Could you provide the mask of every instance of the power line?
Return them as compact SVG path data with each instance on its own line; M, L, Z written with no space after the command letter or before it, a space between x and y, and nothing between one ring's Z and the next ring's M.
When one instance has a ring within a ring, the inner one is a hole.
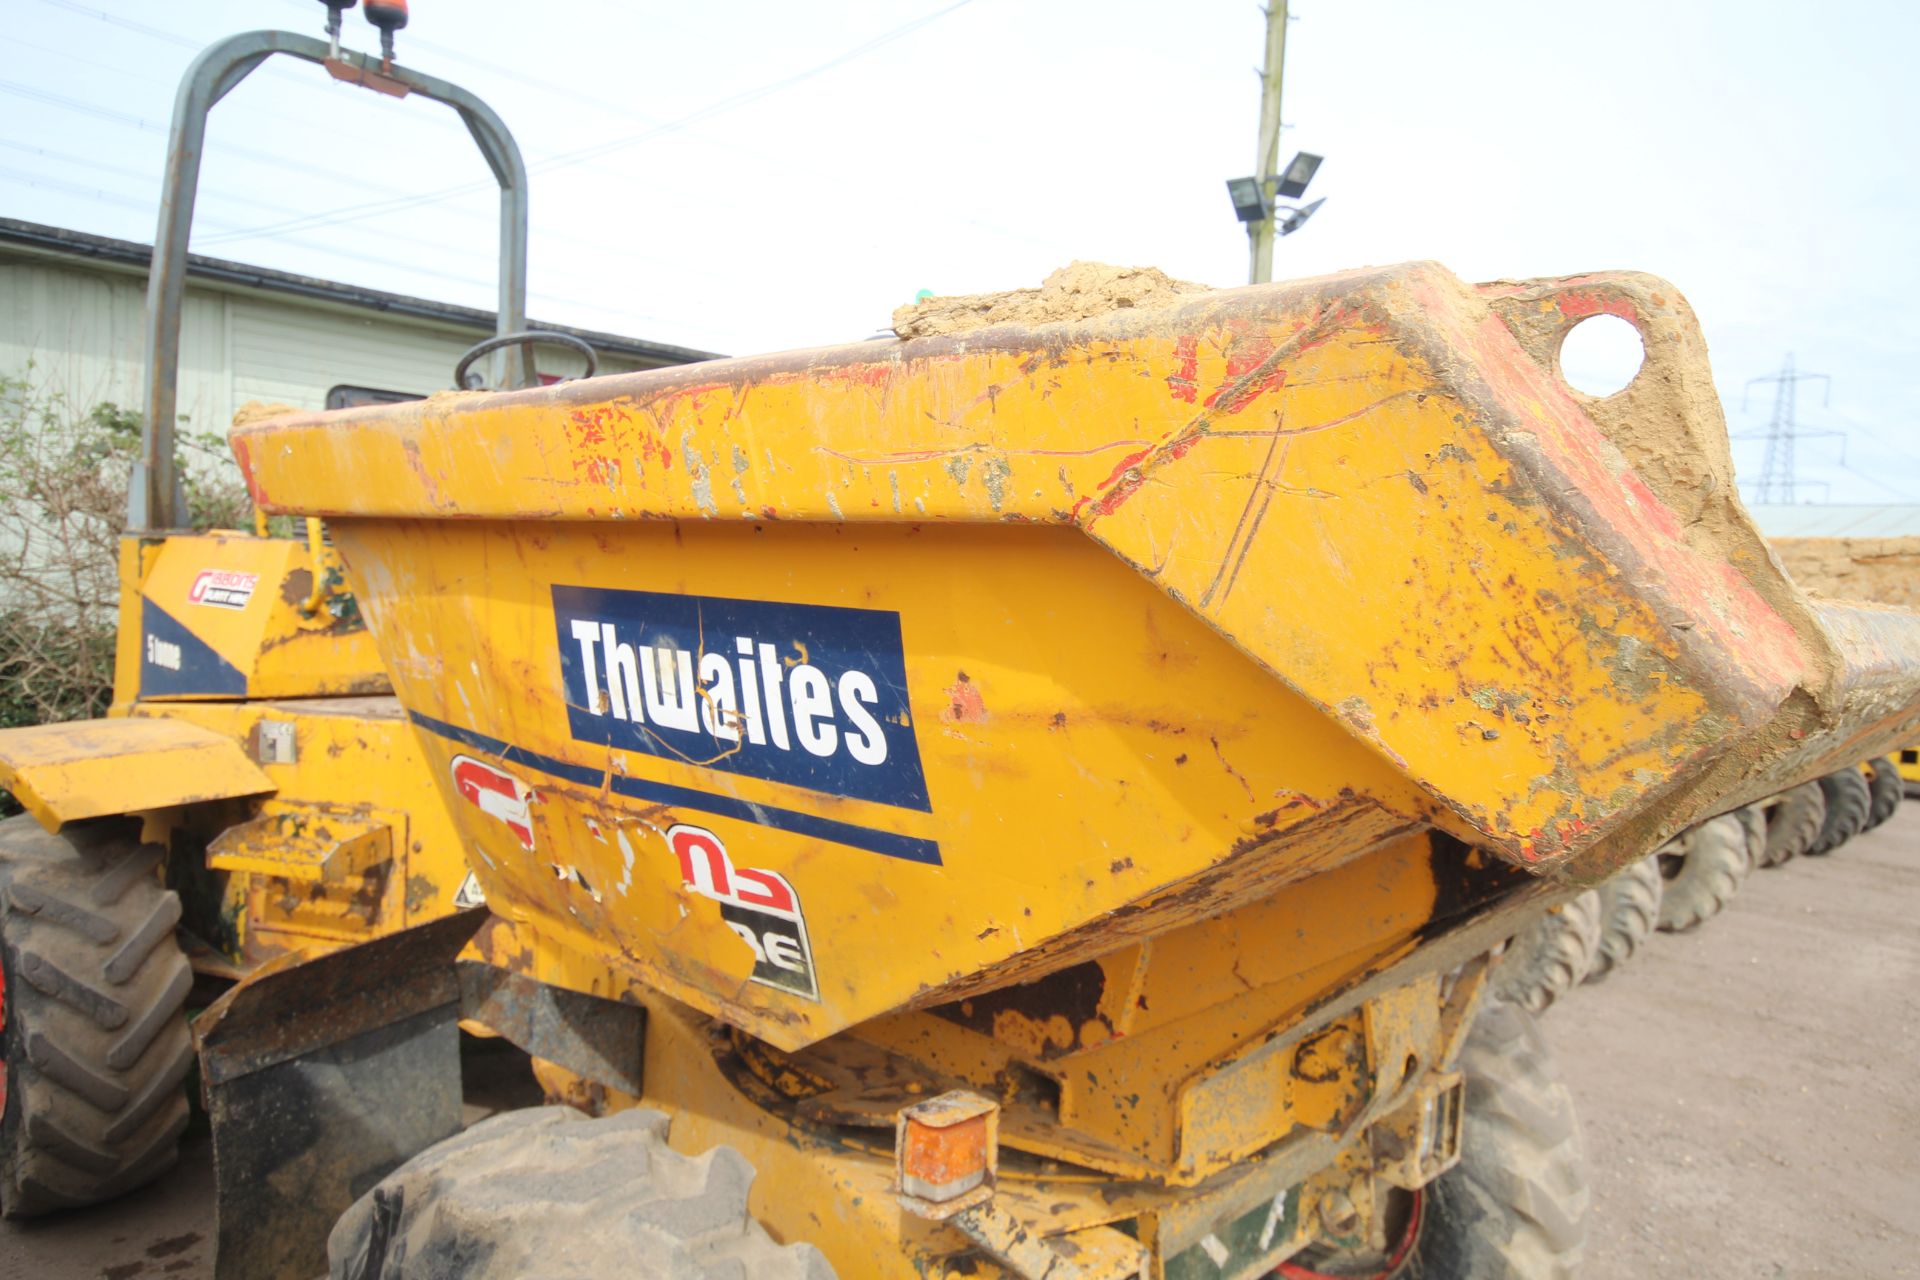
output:
M661 127L627 141L636 142L665 132L685 128L699 113L677 122L666 122L628 106L581 92L576 86L563 85L414 36L409 34L408 45L430 51L437 57L446 57L519 82L620 116ZM422 198L417 193L404 195L389 183L371 183L358 175L347 175L312 164L295 164L283 156L223 143L220 151L294 170L310 170L348 180L348 185L392 192L396 213L410 207L408 202ZM47 4L180 47L198 50L202 43L191 37L109 13L74 0L40 0ZM154 133L165 133L164 128L152 122L20 85L15 91L28 92L57 105L116 120ZM588 239L556 228L542 226L542 240L559 240L579 245L601 255L615 253L637 262L660 264L668 260L638 255L613 242ZM1016 231L976 218L949 219L997 237L1071 254L1073 248L1023 231ZM274 66L270 62L260 73L274 73L276 80L317 93L326 93L331 85L298 74L291 68ZM771 163L790 159L785 153L776 153L709 138L706 144ZM196 238L202 246L272 233L273 227L245 228L231 225L231 233ZM43 51L54 52L123 77L133 76L159 84L158 78L135 73L43 46ZM886 34L839 57L843 61L908 33L915 24ZM283 120L309 127L315 122L303 117L248 106L249 115ZM491 220L491 213L472 207L454 204L449 211L469 220ZM322 214L298 214L283 221L302 224L292 229L326 225ZM432 115L427 119L448 129L458 129L451 119ZM916 21L923 26L944 16L950 9L933 13ZM307 10L311 0L282 0L288 6ZM466 189L477 193L491 189L483 180ZM365 217L380 216L388 210L367 208ZM626 177L621 170L595 166L600 171ZM729 99L704 110L712 114ZM700 272L706 278L719 280L713 272ZM801 74L816 74L832 63ZM617 0L603 0L611 5Z
M41 0L46 4L85 16L169 43L196 51L203 47L204 42L170 32L69 0Z
M543 233L541 239L563 241L592 251L598 263L613 258L648 267L668 266L715 283L725 283L725 276L688 265L687 260L645 255L626 243L605 244L559 229ZM0 138L0 147L59 163L133 180L157 192L160 175L92 158ZM157 197L143 198L81 187L56 178L19 171L10 171L26 183L77 195L92 195L104 201L150 213L155 209ZM296 213L291 207L215 188L202 188L201 198L206 204L233 203L277 214ZM389 228L381 230L380 241L444 251L448 248L446 239L415 235ZM374 261L354 249L338 248L313 240L288 240L282 243L325 252L349 261ZM573 272L555 271L543 264L539 274L590 287L605 283L604 271L591 278ZM200 221L226 228L239 225L231 221L214 218Z
M391 270L402 270L484 291L493 288L493 282L424 265L417 260L403 262L357 251L342 253L330 246L307 240L287 238L281 241L285 245L344 258L360 264ZM47 189L146 212L151 211L152 203L121 194L23 171L0 165L0 178L28 187ZM534 289L532 295L554 305L550 309L578 312L598 310L671 324L684 324L684 319L676 319L598 304ZM547 272L577 284L592 283L579 275ZM227 225L214 220L207 220L214 225Z
M1912 496L1909 492L1899 489L1868 473L1860 471L1847 464L1843 459L1838 465L1843 470L1856 477L1878 486L1894 496L1906 502L1912 502Z
M651 125L665 123L662 119L639 111L628 105L611 101L586 91L577 83L565 84L532 75L522 69L475 56L469 53L422 37L410 30L405 37L407 48L423 50L438 58L444 58L486 71L491 75L562 97L570 104L584 104ZM285 5L311 15L314 8L312 0L282 0ZM659 21L654 15L647 15L649 24ZM48 0L63 3L67 0Z
M546 172L591 161L683 129L701 121L767 97L825 73L913 33L968 5L972 0L957 0L946 7L891 29L824 62L769 83L730 96L636 134L550 156L527 165L530 173ZM404 199L368 202L218 237L214 242L270 235L363 219L377 214L422 206L457 196L488 190L489 183L477 182L444 188ZM46 0L64 4L69 0Z
M133 127L145 132L165 137L170 134L170 125L10 80L0 79L0 91L96 118ZM223 141L217 150L222 153L302 174L314 174L331 177L344 184L375 187L398 192L398 188L370 181L365 176L315 164L310 158L274 152Z

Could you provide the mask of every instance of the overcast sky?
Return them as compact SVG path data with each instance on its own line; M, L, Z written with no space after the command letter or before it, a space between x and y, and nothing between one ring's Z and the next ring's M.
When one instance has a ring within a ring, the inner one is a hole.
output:
M1223 180L1252 170L1264 19L1246 0L747 0L702 5L645 0L419 0L400 58L485 96L512 127L532 169L532 315L735 355L866 336L921 287L952 294L1029 285L1074 258L1149 265L1216 286L1246 282L1246 244ZM1286 68L1286 144L1328 156L1311 192L1328 204L1275 252L1277 278L1431 257L1471 280L1629 267L1668 276L1700 312L1735 433L1766 428L1772 388L1740 405L1746 380L1774 373L1787 353L1833 382L1802 384L1802 428L1844 432L1800 441L1801 500L1920 502L1919 168L1912 61L1920 44L1920 6L1887 2L1427 0L1295 0ZM493 304L495 202L484 165L449 111L331 84L318 69L284 60L261 70L215 111L194 239L195 251L477 306ZM192 52L222 35L269 25L320 33L318 0L7 0L0 35L0 213L150 243L172 94ZM1743 483L1758 479L1763 441L1734 441ZM348 43L371 48L375 33L354 13Z

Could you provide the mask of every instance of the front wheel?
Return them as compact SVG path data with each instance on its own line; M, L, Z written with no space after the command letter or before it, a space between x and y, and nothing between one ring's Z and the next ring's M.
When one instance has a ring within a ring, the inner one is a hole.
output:
M130 823L114 819L69 827L60 835L47 834L31 816L0 821L0 1214L13 1219L105 1201L152 1180L172 1166L190 1112L182 1085L193 1056L183 1009L193 979L174 935L181 904L152 874L163 852L159 845L140 845Z
M649 1280L833 1280L833 1271L819 1250L804 1244L777 1245L749 1213L746 1199L755 1174L747 1160L730 1147L717 1147L693 1158L667 1146L668 1116L653 1110L627 1110L597 1120L571 1108L550 1106L498 1115L421 1153L384 1179L348 1208L328 1238L329 1280L511 1280L536 1275L545 1280L586 1280L613 1275Z

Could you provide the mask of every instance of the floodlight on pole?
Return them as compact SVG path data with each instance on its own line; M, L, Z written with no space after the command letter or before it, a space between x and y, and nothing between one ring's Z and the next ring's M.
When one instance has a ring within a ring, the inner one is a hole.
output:
M1277 231L1280 236L1289 235L1298 230L1326 202L1323 197L1303 206L1278 211Z
M1303 196L1323 160L1322 156L1304 152L1297 152L1277 180L1277 196L1294 199Z
M1272 205L1257 177L1243 177L1228 180L1227 185L1236 216L1243 224L1263 221L1271 215Z
M1236 219L1246 224L1272 223L1274 234L1285 236L1298 230L1325 201L1324 197L1303 206L1281 204L1279 198L1297 198L1303 194L1323 162L1324 156L1299 151L1281 173L1262 182L1257 175L1226 180Z

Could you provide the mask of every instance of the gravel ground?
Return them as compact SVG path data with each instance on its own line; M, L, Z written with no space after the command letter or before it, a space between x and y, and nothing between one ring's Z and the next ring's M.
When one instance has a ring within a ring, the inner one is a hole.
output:
M1616 977L1574 992L1546 1016L1546 1029L1582 1110L1595 1194L1585 1280L1920 1277L1920 871L1920 802L1834 855L1755 873L1728 912L1689 935L1660 935ZM116 1204L25 1225L0 1222L0 1280L201 1280L212 1276L212 1181L208 1141L190 1137L174 1175Z
M1580 1107L1596 1193L1585 1277L1815 1278L1920 1277L1920 801L1834 853L1753 873L1727 911L1689 934L1660 934L1618 976L1574 992L1546 1015L1546 1030Z

